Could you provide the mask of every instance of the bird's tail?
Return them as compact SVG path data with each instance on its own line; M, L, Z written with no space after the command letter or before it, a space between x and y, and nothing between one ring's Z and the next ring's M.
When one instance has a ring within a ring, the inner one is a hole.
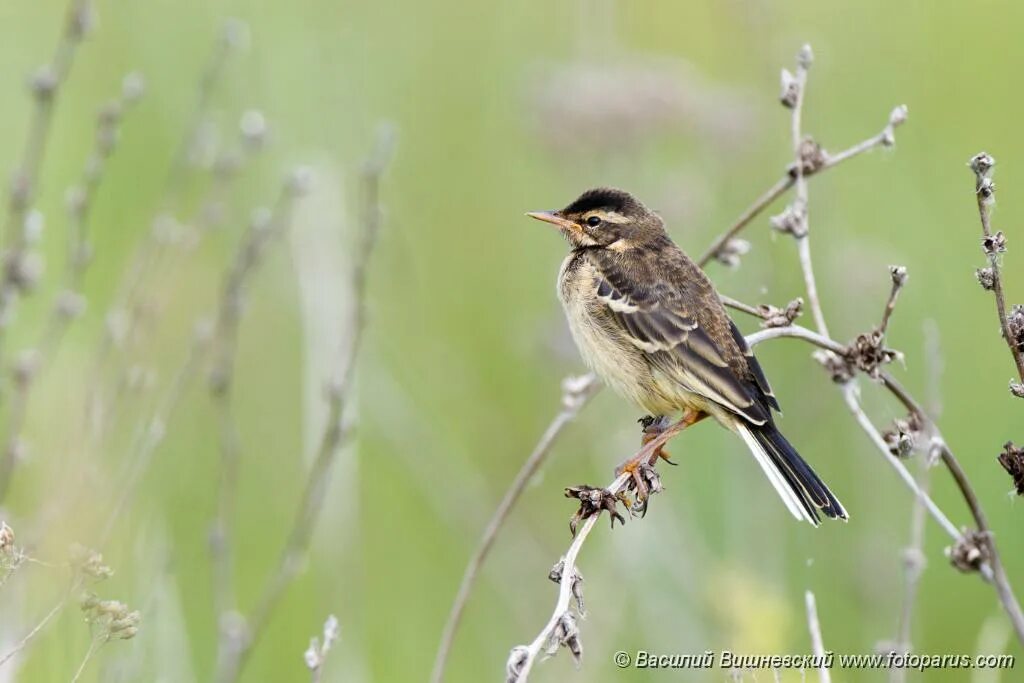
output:
M760 427L737 422L737 430L791 513L798 519L807 521L816 527L820 524L819 509L826 517L848 520L848 515L843 506L775 426L770 421Z

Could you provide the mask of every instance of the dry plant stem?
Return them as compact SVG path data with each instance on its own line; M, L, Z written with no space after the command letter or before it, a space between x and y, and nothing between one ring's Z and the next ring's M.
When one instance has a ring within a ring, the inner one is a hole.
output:
M920 499L915 498L912 504L910 538L908 546L904 552L904 594L894 646L898 652L908 653L912 651L911 633L914 610L919 586L925 563L924 544L926 509ZM918 480L920 488L927 492L928 488L930 462L924 461L921 467L921 473ZM906 668L895 667L890 670L890 683L904 683L906 679Z
M375 147L363 169L364 210L362 239L353 263L352 283L353 315L348 327L350 338L340 355L337 375L329 385L327 422L316 457L309 471L296 517L274 571L268 579L256 604L245 620L246 628L239 643L225 642L223 632L216 680L222 683L237 680L253 648L262 635L273 612L297 572L302 558L306 553L323 505L331 470L341 449L351 435L351 425L344 419L355 378L356 362L366 323L366 297L368 265L378 238L383 218L379 195L381 178L392 156L394 145L394 132L389 126L381 126Z
M56 615L60 613L77 590L82 586L79 580L73 580L65 593L48 613L16 644L14 648L5 654L0 659L0 666L2 666L26 648L31 641L45 628Z
M974 519L976 527L986 540L989 552L992 578L998 593L999 597L1020 642L1024 645L1024 615L1004 569L993 534L979 500L959 462L934 423L928 417L923 408L902 386L897 380L887 373L882 373L881 378L883 383L904 406L922 422L932 432L935 445L944 464L952 475Z
M99 639L93 638L90 643L85 655L71 681L71 683L77 683L80 679L87 665L97 650L100 643Z
M707 266L730 240L738 235L773 203L796 184L795 169L787 169L782 178L750 205L725 232L718 236L699 258L698 263L701 267ZM802 176L806 179L819 174L861 154L887 144L886 130L878 134L837 153L827 155L824 162L813 170L806 169Z
M16 171L2 233L4 248L4 271L0 286L0 351L1 355L13 307L24 286L15 273L24 259L27 246L24 224L27 215L33 204L53 118L55 104L59 91L69 74L77 49L89 27L91 19L91 5L89 0L70 0L65 25L51 62L34 76L32 84L34 108L19 167Z
M457 593L444 628L430 679L431 683L439 683L443 680L448 657L466 605L475 586L480 570L509 514L536 473L547 460L558 437L599 390L601 385L592 373L581 377L570 377L563 380L562 409L552 420L511 484L491 518L477 546L466 567Z
M182 187L186 184L192 167L188 162L189 153L194 147L202 132L202 127L209 114L212 98L221 80L228 58L240 40L238 34L244 30L237 22L229 22L223 29L200 78L196 105L170 165L162 199L163 210L158 215L174 207ZM144 283L154 270L154 264L165 245L151 229L140 246L133 255L126 279L116 295L109 313L122 312L126 316L129 335L137 323L138 301ZM117 360L117 345L110 329L105 329L98 343L90 384L94 388L87 403L87 415L94 414L101 401L101 380L108 363Z
M920 420L925 432L930 434L942 460L952 475L974 519L978 530L984 533L989 546L990 562L981 566L982 575L994 583L1000 601L1020 641L1024 644L1024 615L1003 567L992 533L977 496L961 466L936 426L917 402L889 373L882 372L880 376L883 385L912 413ZM961 539L963 535L920 486L901 461L893 455L859 403L856 383L849 382L843 385L843 395L848 407L861 427L919 501L954 541ZM831 351L841 354L846 349L838 343L799 326L764 329L746 338L752 347L768 339L783 337L799 338Z
M117 497L105 522L98 540L98 547L105 547L117 523L122 517L142 478L147 471L164 437L167 426L186 391L199 372L199 368L206 351L207 341L204 335L200 332L195 335L185 360L176 373L169 389L151 416L141 424L133 440L132 452L128 458L128 471L121 479L121 484L116 487Z
M813 655L823 659L825 655L825 651L821 629L816 605L815 594L808 589L805 593L805 603L808 625L812 646ZM831 683L829 669L823 664L819 668L819 681L822 683Z
M564 557L558 595L553 613L546 625L529 645L515 679L516 683L526 683L530 672L539 655L544 651L563 616L568 612L573 596L572 588L577 571L576 566L577 557L584 543L600 517L602 513L597 513L587 518L579 528ZM606 488L612 495L624 489L632 476L625 472L616 479Z
M829 335L817 288L810 249L808 212L809 194L803 155L802 111L807 83L807 74L813 58L810 46L806 44L799 52L796 76L796 100L792 107L791 128L795 175L795 191L796 197L793 209L798 223L793 230L797 242L799 258L804 279L808 302L818 332L825 336Z
M209 387L219 423L221 460L217 514L211 534L210 547L214 578L214 596L216 613L222 616L235 609L235 593L232 579L233 571L231 556L233 541L232 526L240 461L240 437L234 416L233 397L233 381L240 323L249 282L257 271L267 246L284 235L289 228L297 194L289 180L282 189L270 218L255 216L244 236L233 265L226 276L213 337L213 366L210 373Z
M89 261L84 256L86 234L94 196L101 181L104 162L114 150L105 136L116 137L118 123L109 123L102 112L98 118L95 146L81 180L81 198L76 207L69 209L69 250L66 279L68 288L60 294L36 347L31 369L24 374L13 397L7 429L6 447L0 457L0 504L5 500L17 462L28 407L39 374L47 368L55 355L65 331L77 314L64 308L74 302L62 302L62 297L75 297ZM107 107L116 108L118 119L132 102L123 95Z
M1024 350L1018 349L1014 342L1014 336L1010 333L1007 310L998 252L994 250L989 257L989 267L992 273L992 290L994 294L1002 335L1009 348L1015 364L1019 378L1024 382ZM983 235L986 239L993 238L991 227L991 211L993 186L989 182L987 189L983 192L982 182L989 179L985 173L977 173L976 198Z

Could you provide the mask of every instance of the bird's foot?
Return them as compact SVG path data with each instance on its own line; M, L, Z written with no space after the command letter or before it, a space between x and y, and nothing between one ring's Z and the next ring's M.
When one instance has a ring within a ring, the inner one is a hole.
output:
M625 524L625 517L618 512L617 505L621 502L627 509L631 509L631 505L625 492L621 491L613 493L607 489L583 485L565 488L565 497L574 498L580 501L580 506L569 522L570 532L575 536L579 522L603 511L607 511L610 517L612 529L617 520L620 524Z
M643 449L639 455L625 462L616 469L615 476L630 475L625 487L629 491L635 491L635 497L629 506L630 513L645 517L650 496L663 490L663 485L653 463L657 461L660 448L656 448L652 453L646 453L647 449Z

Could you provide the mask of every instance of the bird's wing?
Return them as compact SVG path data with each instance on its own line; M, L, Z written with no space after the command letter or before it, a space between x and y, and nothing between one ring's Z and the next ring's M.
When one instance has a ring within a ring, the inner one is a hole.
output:
M725 325L731 323L723 311L723 330L707 330L707 312L702 316L690 309L705 298L693 295L707 292L686 292L684 283L675 283L662 279L646 286L605 263L605 268L598 268L597 298L607 310L608 318L620 327L631 343L643 352L652 366L684 388L726 408L754 425L764 424L770 419L768 409L774 400L759 368L748 362L751 378L744 376L730 360L730 356L749 354L749 349L733 338L739 334ZM710 289L713 305L721 306L714 292Z

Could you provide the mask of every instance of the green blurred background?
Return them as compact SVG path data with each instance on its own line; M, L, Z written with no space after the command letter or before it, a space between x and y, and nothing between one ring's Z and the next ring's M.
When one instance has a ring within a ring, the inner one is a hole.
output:
M145 75L146 95L124 119L121 139L98 191L92 225L96 259L85 280L88 313L74 325L33 393L24 434L27 450L2 513L32 557L60 563L71 541L94 546L138 449L132 439L182 366L195 320L214 311L221 277L253 208L272 203L283 175L301 163L316 176L287 240L275 243L256 277L242 323L235 394L243 455L236 523L236 577L241 608L253 605L285 539L324 417L323 394L351 304L346 278L358 222L358 168L382 119L397 126L399 150L383 184L386 227L372 265L367 336L359 366L356 441L341 454L310 555L243 673L246 681L305 681L302 652L330 612L341 621L341 641L328 659L324 681L424 681L462 571L491 512L559 404L561 378L582 372L552 290L565 245L522 212L562 206L589 185L619 184L663 212L678 243L697 254L779 175L790 154L788 112L776 104L779 71L806 41L816 50L804 115L806 131L833 152L880 131L893 105L909 105L894 151L877 151L811 181L812 246L832 335L845 340L877 324L889 287L888 264L906 265L911 277L891 325L891 344L907 354L896 374L931 407L983 500L1011 578L1022 591L1021 511L995 458L1005 440L1022 438L1019 406L1005 389L1013 367L998 333L993 302L975 283L979 231L967 159L983 148L999 159L997 228L1008 231L1007 284L1010 301L1024 298L1015 227L1024 215L1024 154L1013 75L1024 54L1018 35L1024 8L1013 2L820 3L751 1L504 3L294 0L290 2L168 0L128 3L99 1L96 28L81 47L57 104L39 190L45 277L11 322L6 362L36 345L58 287L66 241L65 192L79 177L92 143L95 113L131 70ZM564 653L536 668L533 681L726 680L726 673L620 671L610 661L614 650L808 652L803 591L815 591L828 650L867 653L896 635L912 498L845 411L840 394L798 341L762 345L758 353L786 411L782 427L852 512L852 522L813 529L792 521L736 438L707 426L689 432L669 449L681 467L662 469L666 488L646 517L612 533L601 523L580 556L590 616L582 623L584 667L578 674ZM189 388L103 553L117 575L94 589L143 611L139 636L101 648L81 680L210 681L217 643L207 539L216 507L219 449L213 406L201 380ZM500 680L509 648L533 638L550 613L556 592L545 575L569 542L563 485L602 482L637 443L637 410L604 391L572 425L512 516L481 576L450 659L451 681ZM139 342L116 356L121 373L94 374L97 343L135 255L164 204L168 165L196 107L198 79L227 17L246 23L245 48L230 56L210 110L211 139L171 210L187 227L209 189L209 155L237 145L237 122L246 109L263 111L270 128L265 150L249 159L224 196L224 220L197 245L171 245L168 265L147 274L156 312ZM989 586L948 566L945 535L929 520L912 640L917 653L1021 653ZM31 110L25 77L50 57L62 26L64 1L0 4L1 169L16 169ZM793 243L769 230L766 214L747 231L753 247L739 269L708 267L721 290L745 301L783 304L803 292ZM89 645L88 630L71 604L20 657L0 668L0 681L69 681ZM26 563L0 590L0 638L5 652L56 603L68 579L61 569ZM83 407L97 384L125 405L104 440L88 439ZM970 520L945 470L931 470L935 499L957 524ZM880 427L901 414L897 406L863 380L865 399ZM999 677L946 670L909 679L993 681ZM886 672L835 671L834 681L885 680ZM764 670L742 680L772 680Z

